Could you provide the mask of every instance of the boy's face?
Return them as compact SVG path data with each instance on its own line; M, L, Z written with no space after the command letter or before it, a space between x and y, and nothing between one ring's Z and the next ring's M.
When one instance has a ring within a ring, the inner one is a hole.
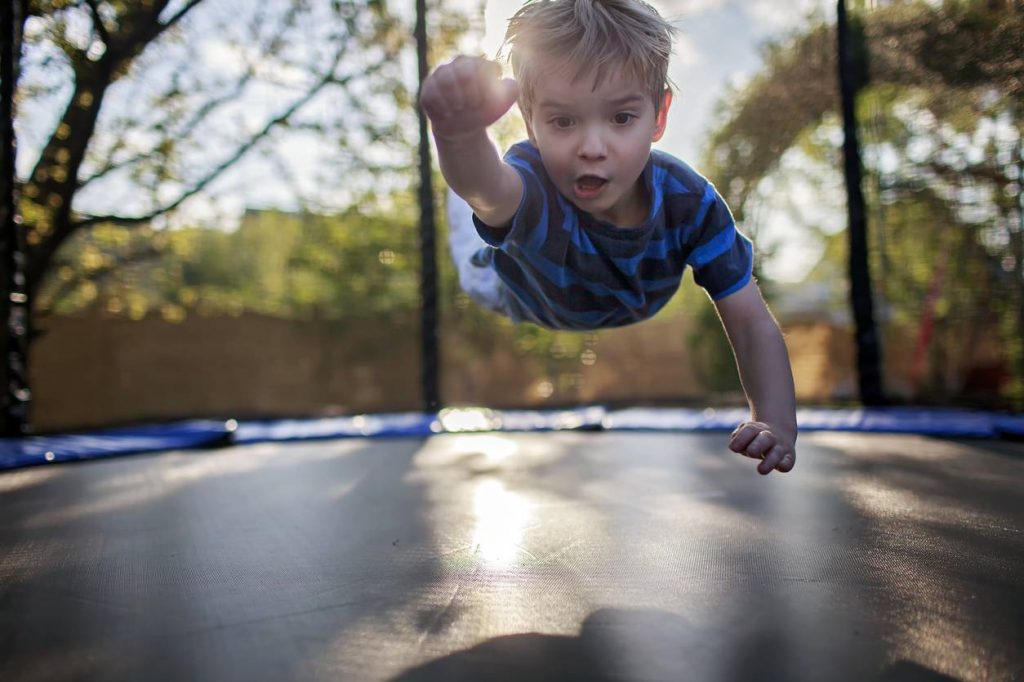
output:
M539 150L546 170L559 191L582 210L620 227L637 226L647 218L649 200L640 178L650 155L651 144L663 135L671 94L667 91L658 114L644 85L622 69L610 74L595 88L596 72L577 79L575 69L570 66L548 68L542 63L536 65L539 76L534 83L532 108L527 124L530 140Z

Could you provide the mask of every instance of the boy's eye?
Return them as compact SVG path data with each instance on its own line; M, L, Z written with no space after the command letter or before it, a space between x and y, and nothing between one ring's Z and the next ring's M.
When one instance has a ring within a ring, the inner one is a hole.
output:
M568 128L572 126L572 118L562 116L551 119L551 124L556 128L560 129L564 129Z
M617 125L626 125L636 118L634 114L629 113L625 112L621 112L613 115L613 122Z

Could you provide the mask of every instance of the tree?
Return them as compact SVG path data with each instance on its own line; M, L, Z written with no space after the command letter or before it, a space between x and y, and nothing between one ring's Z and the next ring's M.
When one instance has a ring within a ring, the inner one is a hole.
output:
M948 1L940 8L919 0L898 0L868 14L865 28L870 48L868 76L872 87L903 86L909 97L927 87L949 88L956 94L978 98L994 91L1004 104L1020 100L1024 93L1024 39L1020 30L1024 24L1024 0L989 0L985 2ZM809 130L833 121L838 108L834 27L822 22L765 46L764 68L743 91L723 97L718 118L725 122L714 131L706 152L706 166L725 187L729 201L740 218L759 182L775 170L785 151L795 147ZM940 114L944 99L932 97L928 105Z
M869 47L869 81L859 104L865 135L864 153L871 218L883 231L873 243L873 267L879 272L890 323L911 325L907 332L925 338L930 315L939 315L937 331L947 330L946 344L969 344L971 322L1000 337L1007 349L1017 384L1006 389L1009 400L1023 399L1024 365L1024 223L1021 218L1020 142L1024 125L1020 103L1024 94L1024 4L1019 0L960 2L950 0L940 5L916 1L894 2L861 14ZM708 151L708 167L739 215L756 213L766 180L781 172L780 160L797 153L811 160L828 159L838 168L834 44L831 25L818 23L766 48L764 70L722 110L725 122L715 133ZM953 311L970 309L994 314L965 316L960 331L953 335ZM919 387L919 397L928 387L927 381Z
M56 270L77 265L59 258L60 248L74 236L104 224L135 228L165 224L175 211L200 194L212 192L242 159L259 151L272 157L274 136L285 127L331 143L334 178L405 165L400 150L410 145L397 112L409 101L398 57L407 40L407 31L381 0L313 0L239 4L205 0L30 0L26 5L18 123L25 139L38 141L38 155L21 188L21 207L28 245L27 290L32 302ZM142 240L137 251L120 255L129 260L157 252L152 240ZM109 261L85 276L110 272L120 265ZM211 61L223 67L211 72ZM196 58L206 48L207 58Z
M106 276L87 281L73 280L65 294L56 299L54 314L72 315L89 309L106 315L139 318L155 312L170 321L180 321L191 315L231 315L246 312L296 320L410 316L418 309L417 285L415 211L411 208L385 214L353 208L337 215L320 215L307 212L247 211L237 229L230 232L201 228L182 228L164 233L140 233L115 226L96 226L89 240L79 240L68 250L75 261L94 267L105 262L121 262L120 267ZM117 256L118 249L130 253L134 238L160 241L155 261L127 262Z

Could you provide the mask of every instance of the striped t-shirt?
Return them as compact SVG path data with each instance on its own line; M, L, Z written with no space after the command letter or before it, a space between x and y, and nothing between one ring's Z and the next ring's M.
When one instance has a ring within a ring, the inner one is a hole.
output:
M626 325L649 318L664 306L679 287L686 265L693 268L695 281L716 301L742 288L750 280L753 260L751 241L738 231L727 205L710 182L678 158L653 150L642 176L651 199L648 217L640 227L622 229L582 211L558 192L546 173L538 150L528 140L511 146L504 159L520 173L524 188L523 198L508 228L494 229L473 216L476 227L491 253L479 254L496 270L521 318L555 329L588 330Z

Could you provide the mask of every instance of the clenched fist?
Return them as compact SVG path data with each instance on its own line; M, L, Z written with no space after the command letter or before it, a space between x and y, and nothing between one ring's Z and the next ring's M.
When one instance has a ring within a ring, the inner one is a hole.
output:
M518 97L518 86L513 79L501 79L501 68L497 63L476 57L458 56L451 62L437 68L427 77L422 89L420 103L431 122L435 137L444 138L456 137L475 132L491 125L507 112Z
M774 427L768 423L756 421L747 421L738 426L731 435L729 446L731 450L751 458L761 460L756 468L760 474L765 475L773 471L788 472L794 468L796 456L793 437L785 435L787 429Z

